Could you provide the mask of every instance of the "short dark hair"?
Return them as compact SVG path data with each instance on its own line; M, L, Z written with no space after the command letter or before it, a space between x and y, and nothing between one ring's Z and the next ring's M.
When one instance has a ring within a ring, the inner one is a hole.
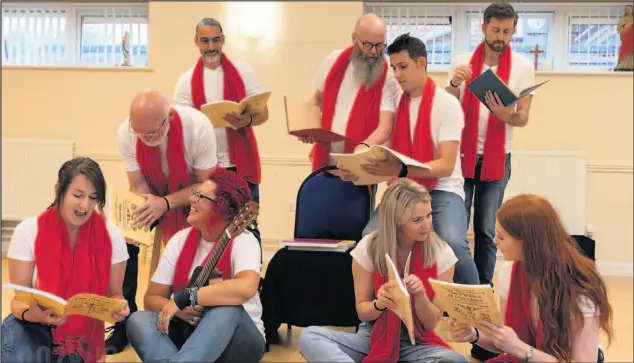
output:
M518 20L518 16L514 9L510 4L503 2L497 2L489 5L485 10L483 16L484 25L488 25L491 19L494 18L500 20L510 19L514 19L514 28L517 24Z
M418 38L409 35L409 33L404 33L396 38L387 48L388 55L399 53L406 50L410 58L416 62L422 57L427 59L427 54L426 47L423 41Z
M59 208L66 193L75 176L82 174L94 185L97 193L97 200L100 212L103 216L103 211L106 201L106 184L104 176L98 163L91 159L86 157L76 157L64 163L58 171L58 177L57 181L58 187L55 199L49 208L56 206Z
M220 30L222 34L223 32L223 30L221 25L219 21L213 18L207 17L205 18L203 18L196 26L196 30L195 28L196 34L201 25L208 26L218 26Z

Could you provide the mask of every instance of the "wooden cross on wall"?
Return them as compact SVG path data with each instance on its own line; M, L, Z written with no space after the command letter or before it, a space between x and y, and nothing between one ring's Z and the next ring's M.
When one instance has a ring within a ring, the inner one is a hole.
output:
M534 54L534 69L537 70L538 68L538 60L539 54L545 53L544 52L544 51L539 49L539 46L540 45L536 44L534 50L528 52Z

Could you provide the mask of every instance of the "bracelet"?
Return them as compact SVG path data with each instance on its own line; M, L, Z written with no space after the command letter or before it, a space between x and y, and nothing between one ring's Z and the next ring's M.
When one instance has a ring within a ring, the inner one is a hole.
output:
M27 311L29 311L29 308L27 308L23 310L21 314L21 320L26 321L24 316Z
M524 362L528 362L531 359L533 355L534 347L532 346L530 346L528 351L526 353L523 359Z
M373 302L374 308L378 311L384 311L388 308L386 307L382 309L378 308L377 304L376 303L376 298Z
M476 338L472 341L468 343L473 344L474 344L478 342L480 337L479 332L480 331L476 328L474 328L476 334Z
M168 200L165 196L161 197L165 200L167 207L167 211L171 210L170 209L170 204Z
M253 121L253 117L254 116L250 115L250 120L249 125L248 123L246 127L250 127L252 125Z
M198 287L194 287L194 288L189 289L189 293L190 305L193 309L197 304L197 299Z
M360 142L360 143L357 144L360 145L364 145L369 148L371 147L366 143L364 142Z
M189 288L185 288L181 290L174 294L174 301L179 310L182 310L189 305L191 305L190 294L190 290Z
M451 79L449 83L450 83L451 86L455 88L459 88L460 85L455 85L453 84L453 80Z

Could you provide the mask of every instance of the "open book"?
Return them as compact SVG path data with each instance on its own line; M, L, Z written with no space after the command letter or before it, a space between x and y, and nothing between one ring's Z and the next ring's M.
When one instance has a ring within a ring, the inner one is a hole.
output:
M499 326L503 326L503 320L497 304L494 297L493 291L491 286L487 284L483 285L470 285L451 283L430 278L429 281L441 305L451 318L455 318L458 322L467 324L482 330L486 328L480 322L487 321Z
M107 208L107 212L108 218L121 229L125 237L135 241L144 246L152 246L154 241L154 234L156 230L146 232L141 228L136 228L136 221L134 215L135 210L145 203L145 198L133 193L126 189L118 188L112 185L108 187Z
M390 282L394 281L398 284L389 290L395 296L395 302L397 306L394 312L403 322L409 334L410 340L412 345L415 345L414 325L411 304L410 296L404 283L395 265L387 253L385 256L388 267L388 277ZM408 255L403 277L407 277L409 274L411 252Z
M267 104L272 92L268 91L246 97L238 103L226 100L208 103L201 106L201 112L205 114L209 119L214 127L219 128L236 128L224 119L225 114L235 112L242 115L247 113L251 114L263 112Z
M341 141L352 140L343 135L321 128L321 110L313 103L284 96L284 101L286 121L288 134L299 137L312 137L318 142L325 143L329 143Z
M44 309L53 308L56 315L60 316L66 313L69 315L80 315L97 319L112 324L116 323L111 316L110 311L123 309L127 303L125 300L114 299L98 295L85 293L75 295L67 301L56 295L36 289L9 283L6 283L3 287L15 290L15 300L31 305L34 300Z
M370 164L374 161L385 161L389 158L394 158L399 160L409 166L424 168L431 170L429 166L381 145L374 145L369 148L363 150L359 152L351 154L344 154L332 153L330 154L341 167L356 175L359 179L354 182L355 185L370 185L388 181L398 176L380 176L371 174L365 171L362 166L364 164Z
M550 81L548 80L520 91L520 94L515 94L499 77L499 76L490 69L466 85L476 97L490 110L485 98L486 94L489 90L498 95L504 106L507 106L528 95L536 89Z

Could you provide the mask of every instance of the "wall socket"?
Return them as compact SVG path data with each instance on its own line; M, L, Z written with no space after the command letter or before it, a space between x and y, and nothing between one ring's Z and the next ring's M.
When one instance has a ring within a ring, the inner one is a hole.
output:
M295 201L292 201L288 202L288 211L291 212L295 212L296 210L296 203Z

